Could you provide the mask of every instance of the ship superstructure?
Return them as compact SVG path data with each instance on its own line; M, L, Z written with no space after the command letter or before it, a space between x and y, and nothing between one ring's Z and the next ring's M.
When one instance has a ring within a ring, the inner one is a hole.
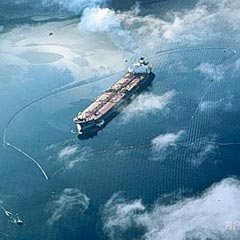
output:
M89 132L95 132L101 128L119 112L123 106L130 102L131 99L139 92L149 85L151 83L155 76L152 72L152 68L149 63L144 60L144 58L140 58L140 60L131 67L129 68L127 73L120 79L116 82L87 107L84 111L78 113L78 114L74 119L79 134L83 134Z

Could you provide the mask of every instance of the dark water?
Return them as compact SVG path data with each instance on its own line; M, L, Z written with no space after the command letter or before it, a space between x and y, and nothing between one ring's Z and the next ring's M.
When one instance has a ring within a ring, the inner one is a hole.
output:
M9 146L1 145L0 168L0 199L9 211L19 214L24 221L23 227L13 224L2 212L0 219L0 239L52 239L108 239L102 230L101 209L114 193L121 191L125 193L126 198L133 199L141 198L145 204L150 205L163 196L170 194L172 198L162 201L170 204L176 197L184 198L201 192L215 182L232 175L238 175L240 167L237 157L240 153L238 145L220 146L211 154L202 160L198 157L205 142L198 141L193 149L188 145L198 140L215 141L222 143L239 142L239 110L240 87L238 75L233 69L234 63L239 57L233 51L239 51L239 44L232 40L222 40L218 41L201 41L197 43L164 43L145 53L152 61L156 78L145 94L161 95L174 90L176 94L168 107L168 111L152 111L132 117L126 120L122 112L92 139L78 140L72 120L76 113L84 109L95 97L119 78L122 74L117 74L90 84L79 86L47 97L31 105L22 111L8 124L9 119L24 105L71 81L72 77L69 72L61 72L48 66L34 66L29 73L29 78L33 80L26 83L8 82L8 77L4 75L0 91L1 119L0 123L1 137L5 128L7 141L30 155L40 163L50 179L46 181L41 172L32 161ZM89 197L90 203L88 210L83 214L79 214L75 208L49 228L47 222L52 213L48 209L49 205L65 188L76 188ZM181 130L185 131L181 143L165 154L154 154L151 145L152 139L161 134L177 132ZM203 62L209 62L213 64L227 66L223 79L214 82L195 69ZM60 161L58 153L66 146L78 146L78 155L82 160L68 170L66 166L72 159ZM230 100L231 110L220 108L208 108L205 112L195 111L204 96L204 101ZM113 6L124 7L132 4L126 2L126 6L113 2ZM163 49L176 49L164 53ZM171 2L167 5L166 9L171 8ZM48 79L47 83L41 79Z

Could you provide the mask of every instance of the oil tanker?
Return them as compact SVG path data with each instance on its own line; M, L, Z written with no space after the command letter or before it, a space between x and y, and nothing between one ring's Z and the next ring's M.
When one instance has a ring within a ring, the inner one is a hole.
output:
M83 111L78 113L78 114L73 120L77 127L78 133L81 135L89 133L95 133L102 128L122 110L135 97L151 83L155 77L155 75L152 71L152 66L141 57L139 61L129 68L126 74L116 82L108 89L98 97Z

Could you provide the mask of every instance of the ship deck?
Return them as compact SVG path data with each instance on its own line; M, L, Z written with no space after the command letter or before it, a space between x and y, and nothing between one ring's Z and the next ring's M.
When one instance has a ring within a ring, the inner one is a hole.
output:
M82 122L86 122L96 120L98 119L112 109L120 100L124 98L124 96L136 86L137 86L142 79L144 79L145 74L132 74L128 73L125 75L115 83L106 91L102 94L93 102L82 112L78 115L78 119Z

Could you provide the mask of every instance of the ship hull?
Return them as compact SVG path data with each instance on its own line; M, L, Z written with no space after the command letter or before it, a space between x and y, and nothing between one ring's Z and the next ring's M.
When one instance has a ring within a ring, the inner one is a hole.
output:
M99 130L105 126L127 106L137 95L143 91L151 84L155 77L155 74L151 72L151 73L147 74L147 75L142 82L130 91L113 107L107 112L99 118L96 120L85 122L78 124L77 122L77 127L79 135L82 135L82 137L95 135Z

